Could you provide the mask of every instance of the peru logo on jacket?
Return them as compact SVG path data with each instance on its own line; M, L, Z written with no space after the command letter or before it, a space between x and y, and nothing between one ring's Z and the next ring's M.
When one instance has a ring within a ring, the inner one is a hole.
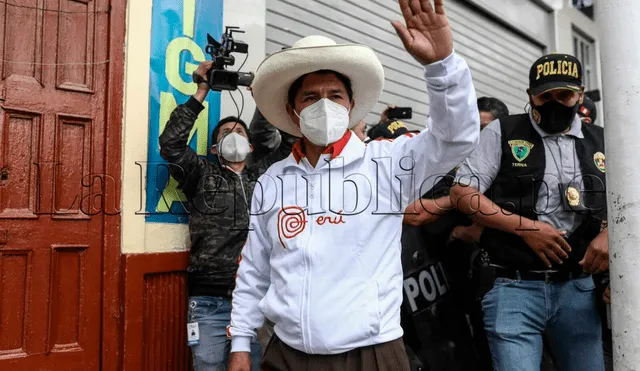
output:
M278 236L283 247L287 248L282 238L287 239L291 239L303 232L306 227L307 221L305 212L301 207L295 206L289 206L281 209L278 213Z

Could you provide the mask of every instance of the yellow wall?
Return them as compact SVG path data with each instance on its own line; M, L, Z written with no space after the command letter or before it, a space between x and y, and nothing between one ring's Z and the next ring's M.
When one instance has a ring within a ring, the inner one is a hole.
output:
M147 162L149 115L149 83L152 6L153 0L128 0L125 63L125 78L123 141L122 226L122 253L143 253L183 250L189 248L188 225L145 223L144 215L135 212L145 209L144 201L146 197L144 187L146 174L136 162ZM265 34L266 0L224 0L224 10L223 19L225 25L241 27L247 33L238 38L250 44L250 55L242 71L255 71L265 54ZM222 95L221 110L221 117L238 114L227 92ZM249 123L256 105L249 94L243 90L245 97L245 107L241 118ZM234 95L239 99L237 91Z

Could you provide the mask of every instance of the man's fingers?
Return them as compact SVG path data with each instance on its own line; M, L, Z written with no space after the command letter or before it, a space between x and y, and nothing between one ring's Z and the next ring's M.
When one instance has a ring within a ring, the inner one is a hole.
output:
M404 24L403 24L399 21L393 21L392 24L401 40L406 50L407 49L408 50L413 42L413 37L405 26Z
M566 239L560 236L559 235L556 239L558 243L564 251L569 252L571 252L571 247Z
M600 262L600 260L596 255L593 260L589 263L587 265L586 261L585 264L582 266L583 270L584 271L590 273L596 273L596 271Z
M199 69L204 73L210 69L213 65L213 61L208 60L203 62L199 65Z
M593 251L593 249L589 248L587 248L587 250L583 259L579 263L583 268L584 270L589 271L591 271L589 269L593 264L595 257L596 257Z
M195 72L206 80L206 76L208 71L210 70L213 65L213 61L212 61L206 60L208 61L201 62L198 67L197 67Z
M409 6L413 15L419 14L423 12L422 11L420 0L409 0Z
M556 263L561 264L563 263L563 260L552 250L554 249L550 249L545 251L544 252L544 253L549 259L550 260Z
M608 259L603 259L603 260L600 264L596 269L595 273L601 273L606 272L609 268L609 264Z
M559 257L563 259L568 259L568 254L561 248L559 244L554 244L552 248L552 251Z
M593 273L600 273L604 270L602 268L605 264L605 260L606 260L604 256L598 254L594 259L591 265L587 271Z
M400 8L404 18L406 20L410 19L413 15L413 13L409 5L409 0L399 0L399 2Z
M610 264L608 255L605 255L603 259L601 263L600 262L600 266L598 269L600 272L601 273L609 270L609 264Z
M421 7L422 11L429 13L433 12L433 8L431 4L431 0L421 0Z
M443 15L445 14L444 0L434 0L435 10L436 13Z
M547 267L551 267L552 265L548 259L547 258L545 254L541 252L538 252L537 254L538 256L543 262Z
M610 287L607 287L604 292L603 295L603 301L607 304L611 304L610 291Z

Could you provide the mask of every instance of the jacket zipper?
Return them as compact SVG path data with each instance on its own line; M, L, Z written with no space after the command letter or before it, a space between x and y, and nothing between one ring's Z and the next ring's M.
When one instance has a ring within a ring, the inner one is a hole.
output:
M308 253L310 244L313 236L313 229L314 223L307 219L309 234L305 247L302 249L305 272L303 282L303 287L301 311L301 330L303 343L306 353L311 354L312 352L312 345L310 341L310 320L309 310L311 271L311 260Z
M302 253L304 265L304 275L302 281L302 294L300 298L300 333L302 336L302 345L304 348L306 353L311 353L311 348L309 344L308 334L307 315L306 316L308 300L307 294L308 292L307 285L308 280L309 282L309 272L311 269L310 264L307 258L307 249L309 246L309 241L311 238L311 229L309 229L309 239L306 244L302 250Z

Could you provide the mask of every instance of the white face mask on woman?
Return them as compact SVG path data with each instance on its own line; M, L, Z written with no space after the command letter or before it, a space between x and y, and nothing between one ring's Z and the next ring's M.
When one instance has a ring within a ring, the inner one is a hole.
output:
M296 112L300 120L300 129L303 135L314 144L320 146L326 146L339 140L343 136L349 125L349 110L342 105L334 102L326 98L324 98L302 110L299 116Z
M250 145L247 138L237 133L233 132L224 136L220 141L217 147L218 154L226 160L235 163L244 161L251 150Z

